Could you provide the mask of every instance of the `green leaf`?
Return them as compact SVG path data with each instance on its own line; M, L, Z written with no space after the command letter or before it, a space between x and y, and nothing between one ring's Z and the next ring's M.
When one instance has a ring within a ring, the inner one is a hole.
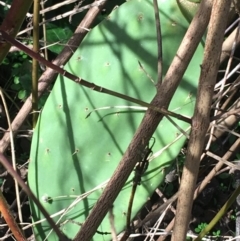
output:
M12 68L16 68L15 69L20 67L22 64L23 63L14 63L12 66Z
M201 228L198 228L198 227L194 229L196 233L199 233L201 230Z
M73 33L71 29L67 26L60 27L50 23L50 24L47 25L47 45L51 45L48 49L57 54L59 54L62 50L67 41L72 35Z
M18 93L18 98L21 100L23 100L27 97L26 90L20 90Z
M19 76L15 76L14 78L14 82L13 80L14 84L19 84L20 83L19 78Z

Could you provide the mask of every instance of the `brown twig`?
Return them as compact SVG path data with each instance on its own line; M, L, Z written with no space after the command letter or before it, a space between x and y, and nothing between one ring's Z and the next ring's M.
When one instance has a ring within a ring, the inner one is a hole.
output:
M0 192L0 211L4 218L11 231L16 239L16 240L21 241L25 241L27 240L24 236L22 232L16 222L12 214L11 213L10 209L3 195L1 189Z
M232 52L233 44L234 43L235 43L235 47L238 47L240 43L240 35L238 33L239 31L237 27L228 37L224 42L222 47L222 51L220 61L220 63L222 63L229 57L231 52Z
M13 1L12 2L11 7L3 21L0 27L0 30L6 31L10 35L14 38L17 34L26 16L26 14L31 6L33 0L17 0ZM1 43L0 41L0 63L1 63L7 54L11 46L9 43Z
M157 74L158 78L157 83L162 83L162 50L162 45L161 28L161 24L159 15L159 11L158 4L157 0L153 0L153 2L155 18L157 38L158 54L158 60L157 64L158 76Z
M155 142L155 138L154 141L151 147L147 146L143 152L142 155L143 155L142 160L140 160L136 166L134 172L135 170L135 176L134 174L132 189L128 205L128 209L126 217L126 230L122 237L121 237L120 241L126 241L131 233L132 229L133 229L131 226L131 220L132 208L136 190L137 190L137 186L141 184L141 178L144 173L147 169L149 162L149 155L153 154L152 153L152 146L153 146Z
M193 198L194 191L198 174L200 159L204 146L205 138L210 122L210 110L219 63L221 50L226 22L222 20L227 18L228 13L230 6L230 1L221 1L215 0L213 4L213 8L209 26L205 49L204 56L200 78L194 115L192 121L192 126L186 159L184 167L179 191L179 195L177 207L176 218L172 237L172 241L185 241L187 229L188 228Z

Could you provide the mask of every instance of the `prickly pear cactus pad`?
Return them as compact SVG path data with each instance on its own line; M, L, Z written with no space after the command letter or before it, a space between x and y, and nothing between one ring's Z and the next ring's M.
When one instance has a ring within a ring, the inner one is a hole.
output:
M30 187L40 200L51 216L55 214L54 219L58 224L61 230L70 238L74 237L102 192L104 183L111 177L145 113L145 109L131 108L135 105L127 101L108 95L99 93L81 86L63 77L59 76L42 112L33 136L28 179ZM138 61L153 80L157 80L157 43L153 5L151 0L130 0L112 12L110 16L91 31L66 66L65 70L96 84L145 101L149 103L156 93L155 86L140 67ZM164 169L170 165L181 149L186 139L176 127L165 118L160 124L154 136L156 141L152 151L158 154L150 163L137 189L133 205L132 217L134 217L164 178ZM189 25L179 10L176 0L159 0L162 30L163 52L163 68L165 74ZM200 45L183 79L180 86L176 92L170 106L169 110L191 117L193 112L194 104L194 98L196 91L203 51ZM126 215L131 191L133 174L132 174L114 204L113 210L115 218L115 226L118 233L124 229L126 224ZM35 226L34 230L37 240L58 240L46 221ZM43 216L32 202L31 204L32 215L34 221L41 220ZM109 216L106 216L98 231L105 232L110 232ZM97 241L104 240L111 240L111 234L105 235L96 233L93 239ZM174 120L185 131L190 125L180 121ZM85 117L93 110L89 118ZM104 109L98 108L109 107Z

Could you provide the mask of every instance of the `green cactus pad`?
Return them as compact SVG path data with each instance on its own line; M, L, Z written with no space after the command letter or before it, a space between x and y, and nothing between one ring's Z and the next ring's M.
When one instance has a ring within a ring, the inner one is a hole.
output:
M39 118L32 142L28 180L31 188L51 215L66 210L62 214L54 217L60 228L69 238L73 238L88 215L92 207L101 194L103 187L91 192L87 198L82 198L84 194L92 190L109 179L120 161L145 113L144 109L128 108L135 105L125 100L108 95L99 93L72 82L63 76L59 76ZM157 80L157 41L153 6L151 0L130 0L112 12L110 16L91 31L66 66L65 70L96 84L150 103L156 92L155 86L140 67L138 60L153 80ZM134 217L154 191L163 181L166 168L170 165L178 154L186 139L174 125L164 118L154 135L156 142L153 148L153 153L162 153L152 160L137 190L133 206L132 217ZM165 73L172 60L188 26L188 22L182 15L175 0L159 0L162 30L163 50L163 68ZM194 109L194 98L196 91L203 51L200 45L171 103L169 110L191 117ZM126 223L126 216L131 190L133 173L114 203L113 210L115 218L115 227L118 233L124 230ZM46 221L35 226L34 230L37 240L44 240L51 230L49 225ZM98 230L102 232L110 232L109 216L106 216ZM32 216L34 221L41 220L43 216L31 201ZM104 235L97 233L92 240L111 240L111 234ZM180 121L174 120L185 131L190 125ZM86 117L92 110L103 107L115 107L94 111L87 119ZM51 233L46 240L58 240L55 234Z

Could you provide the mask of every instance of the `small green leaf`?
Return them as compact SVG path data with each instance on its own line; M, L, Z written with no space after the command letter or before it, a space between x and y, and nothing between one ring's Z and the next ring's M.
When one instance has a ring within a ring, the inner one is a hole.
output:
M28 58L28 55L24 54L20 57L24 60Z
M198 227L194 229L196 233L200 233L207 225L207 223L201 223L197 226Z
M18 93L18 97L20 100L24 100L26 98L27 94L26 95L26 90L20 90Z
M69 27L62 26L64 27L58 27L54 24L48 24L47 31L47 45L52 45L52 46L48 48L50 50L55 53L60 53L68 39L72 36L73 33Z
M15 76L14 79L14 84L16 84L16 85L20 83L19 78L19 76Z
M23 64L19 63L15 63L11 66L14 68L18 68Z
M221 232L220 230L215 231L217 232L213 231L213 235L219 237Z
M201 229L197 227L197 228L194 229L196 233L198 233L202 230Z

